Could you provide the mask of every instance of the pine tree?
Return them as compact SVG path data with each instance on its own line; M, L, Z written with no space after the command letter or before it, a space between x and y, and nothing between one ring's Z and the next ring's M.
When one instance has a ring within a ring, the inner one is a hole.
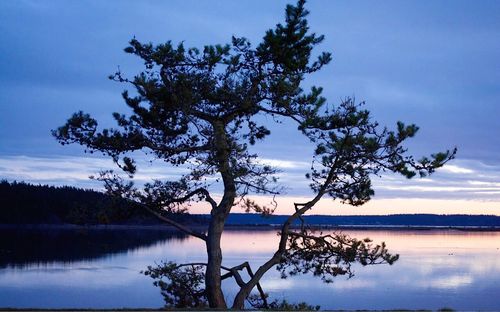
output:
M233 277L240 288L231 306L240 309L255 287L259 292L263 305L267 306L266 297L258 281L271 267L277 267L284 275L311 272L327 281L338 274L350 274L350 264L357 261L364 265L378 263L393 263L398 257L389 253L383 244L374 246L367 240L357 240L344 235L322 235L311 231L305 226L298 230L291 229L291 224L309 210L325 195L352 205L360 205L368 201L373 194L370 177L384 171L396 172L410 178L416 175L426 176L455 156L455 150L436 154L418 161L408 154L402 143L415 135L419 128L399 122L395 130L380 127L360 103L349 97L336 106L328 105L319 86L306 91L300 86L307 76L321 69L332 60L331 53L324 52L312 61L312 51L325 37L310 32L303 0L295 4L286 6L285 22L266 32L261 43L254 47L244 37L233 37L230 45L208 45L201 49L185 47L182 43L175 45L170 41L157 45L132 39L125 51L144 60L145 70L132 78L126 78L119 70L110 79L131 85L135 93L123 92L124 101L132 111L130 116L114 112L118 128L99 129L97 121L81 111L74 114L65 125L52 132L61 144L78 143L92 152L101 152L111 157L122 170L133 177L137 169L130 152L143 151L151 157L161 159L168 164L189 169L178 181L154 181L139 189L130 182L125 182L112 171L103 172L99 178L104 181L108 191L142 204L144 208L186 233L207 242L207 262L202 264L171 264L147 272L157 277L169 277L164 291L174 294L180 291L174 279L189 273L196 278L196 303L203 297L212 308L226 308L227 304L221 287L222 279ZM243 205L247 210L265 214L272 213L273 207L262 206L248 198L249 194L279 195L280 190L276 185L276 168L258 163L258 155L251 153L248 147L271 135L270 128L257 117L265 115L277 120L289 120L296 123L299 135L304 135L316 146L311 171L307 176L314 194L309 202L295 204L295 211L281 227L279 244L274 255L254 272L247 262L232 268L223 267L220 241L226 219L235 205ZM183 213L190 201L204 201L211 210L207 233L198 232L165 217L164 213ZM223 196L219 201L212 197L206 179L218 178L223 189ZM245 282L239 273L245 269L250 277ZM203 281L200 285L199 273Z

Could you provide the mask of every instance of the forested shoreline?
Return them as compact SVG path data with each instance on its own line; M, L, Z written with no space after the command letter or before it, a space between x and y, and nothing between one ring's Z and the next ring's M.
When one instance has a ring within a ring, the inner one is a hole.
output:
M488 215L448 215L426 214L396 214L394 215L344 215L340 216L330 215L312 215L304 216L303 219L306 224L314 226L343 227L381 227L385 228L394 227L491 227L500 228L500 216ZM286 220L287 216L283 215L275 215L265 218L255 214L231 214L228 219L227 224L235 226L238 225L253 225L257 226L264 225L277 225L281 224ZM300 225L300 219L293 224Z
M136 205L123 199L114 197L98 191L67 186L35 185L23 182L9 182L3 179L0 183L0 224L64 224L87 225L110 224L125 224L138 225L159 224L158 219ZM177 218L186 218L180 216Z
M32 224L61 225L65 224L82 225L159 225L163 223L133 203L94 190L65 186L58 187L46 185L35 185L23 182L9 182L3 179L0 183L0 224L18 225L23 224ZM400 214L398 215L353 216L340 216L314 215L304 216L305 222L311 225L328 226L415 226L438 227L448 226L469 227L500 227L500 216L486 215L447 215L425 214ZM265 218L258 214L246 213L234 213L229 216L227 226L259 226L278 225L283 223L287 216L281 215L273 215ZM207 215L193 215L185 214L173 216L176 220L186 223L202 225L208 223Z

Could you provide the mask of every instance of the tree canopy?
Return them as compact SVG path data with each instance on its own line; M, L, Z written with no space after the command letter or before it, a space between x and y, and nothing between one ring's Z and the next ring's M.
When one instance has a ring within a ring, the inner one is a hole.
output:
M118 166L132 178L138 169L133 156L135 151L142 151L152 158L164 160L168 165L185 167L188 171L176 181L156 180L139 187L110 171L102 172L98 179L104 181L108 191L142 204L144 208L183 231L205 241L207 248L207 262L200 264L168 264L156 271L152 268L147 272L156 277L166 279L163 290L171 295L168 303L179 306L200 305L207 302L212 308L226 308L227 304L221 287L222 279L233 277L240 288L232 304L232 308L242 308L256 286L263 306L269 306L259 281L269 269L276 266L284 275L311 272L327 281L338 274L352 274L350 266L354 261L364 265L378 263L393 263L398 257L389 253L383 244L373 246L369 240L358 240L341 234L331 235L318 234L304 225L299 229L291 229L292 222L308 211L325 195L351 205L361 205L369 200L374 193L370 178L385 171L394 172L410 178L416 175L424 177L454 157L456 150L441 152L415 161L402 144L417 133L419 127L398 122L394 130L382 127L371 118L370 112L352 98L346 98L336 105L329 104L323 96L321 86L304 90L302 84L309 75L320 70L333 59L329 52L313 53L314 48L325 38L309 31L305 1L299 0L296 5L287 5L284 22L267 31L258 46L252 46L246 38L233 36L230 44L190 48L168 41L162 44L142 43L134 37L124 51L143 60L145 69L132 78L125 77L119 70L109 78L130 85L132 91L124 91L122 96L131 114L113 113L118 127L101 129L95 119L80 110L52 134L63 144L75 143L85 146L89 152L100 152L112 158ZM278 246L274 255L254 272L248 262L232 268L223 267L220 240L228 214L235 205L242 205L246 210L267 214L272 213L274 206L262 206L248 198L251 194L279 195L281 190L274 167L261 164L257 155L248 148L271 135L270 126L261 116L269 116L276 121L288 120L296 123L298 132L309 140L314 151L310 172L305 177L310 180L311 200L295 204L295 211L282 226ZM191 201L205 201L211 215L207 232L197 232L167 218L163 213L186 212ZM191 276L192 290L189 301L176 285L185 276ZM221 199L212 196L210 186L219 182L223 190ZM240 273L243 269L248 275L245 282Z

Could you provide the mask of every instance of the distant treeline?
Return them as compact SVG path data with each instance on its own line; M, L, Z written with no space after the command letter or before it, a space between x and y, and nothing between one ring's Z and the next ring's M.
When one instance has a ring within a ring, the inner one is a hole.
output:
M486 215L446 215L424 214L403 214L399 215L358 216L334 216L318 215L304 216L303 218L306 223L310 225L345 226L458 226L481 227L500 227L500 216ZM227 224L234 225L261 225L282 224L288 216L280 215L275 215L265 218L256 214L245 214L230 214ZM294 223L299 225L299 220Z
M0 224L119 224L142 225L158 224L162 222L136 205L127 201L113 197L97 191L66 186L58 187L43 185L34 185L22 182L8 182L3 179L0 183ZM500 216L482 215L466 215L403 214L399 215L373 216L335 216L315 215L303 217L307 224L333 226L465 226L500 227ZM257 214L234 213L229 215L227 224L235 226L242 225L271 225L282 224L288 216L282 215L274 215L267 218ZM206 215L170 215L175 221L199 224L208 222Z
M66 186L58 187L43 185L34 185L22 182L8 182L3 179L0 183L0 224L75 224L79 225L90 224L156 224L161 223L156 218L132 203L97 191ZM192 220L192 216L174 216L179 221Z

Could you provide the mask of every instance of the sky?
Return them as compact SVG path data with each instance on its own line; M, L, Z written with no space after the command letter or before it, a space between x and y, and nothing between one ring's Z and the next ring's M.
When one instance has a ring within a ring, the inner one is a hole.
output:
M374 180L375 198L362 207L345 206L325 199L311 212L317 214L459 213L500 215L500 1L326 1L312 0L307 3L311 31L326 35L318 51L333 52L333 61L320 72L308 78L304 86L322 86L328 102L334 105L347 95L366 102L375 119L384 125L393 126L398 120L419 125L420 131L407 146L416 157L457 147L458 153L455 159L429 178L411 180L388 174ZM256 46L266 30L283 21L286 1L86 1L0 0L0 179L15 180L54 185L69 185L99 189L101 185L87 178L100 170L114 167L108 159L86 154L80 146L60 146L50 134L50 130L61 126L72 113L81 110L89 113L103 125L112 125L111 112L124 112L125 106L120 94L125 87L106 78L119 68L131 77L142 69L141 61L122 51L133 36L144 42L161 43L171 39L174 43L183 41L186 46L201 47L206 44L228 44L232 35L247 37ZM287 123L280 126L271 125L272 136L254 148L266 162L281 168L280 181L288 189L279 199L278 213L290 213L293 201L302 201L312 196L304 176L310 165L313 147ZM153 179L171 179L179 176L183 170L168 168L159 160L150 165L144 161L135 179L140 183ZM207 212L207 207L195 206L193 212ZM258 197L263 203L270 199Z

